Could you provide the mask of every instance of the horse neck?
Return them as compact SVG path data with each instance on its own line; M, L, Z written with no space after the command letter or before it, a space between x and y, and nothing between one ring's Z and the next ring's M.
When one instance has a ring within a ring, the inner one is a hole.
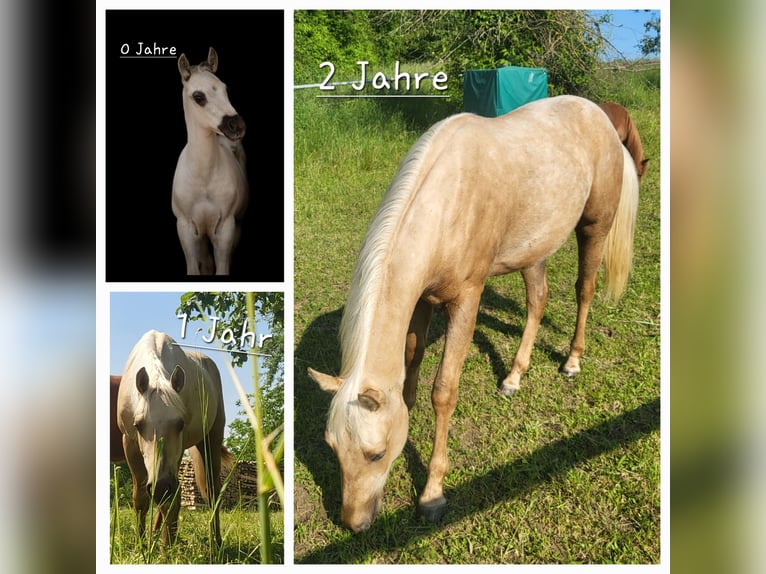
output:
M358 310L350 323L345 316L342 327L343 364L341 377L350 376L357 372L360 376L353 379L363 379L365 386L377 387L387 391L393 388L400 389L404 381L404 352L409 323L416 303L422 292L419 281L411 281L399 276L391 276L389 271L386 279L372 296L368 291L357 300L366 306ZM355 304L351 291L348 304Z
M187 115L186 123L187 129L187 152L190 156L191 164L201 171L206 173L218 162L220 150L220 146L218 140L218 134L209 128L203 127L189 120Z

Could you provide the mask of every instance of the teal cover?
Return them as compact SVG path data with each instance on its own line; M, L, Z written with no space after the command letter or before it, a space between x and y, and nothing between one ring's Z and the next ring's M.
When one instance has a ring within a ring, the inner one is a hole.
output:
M502 68L486 70L467 70L464 74L464 111L478 114L487 117L494 117L502 115L520 106L532 101L547 97L548 93L547 73L545 69L508 66Z

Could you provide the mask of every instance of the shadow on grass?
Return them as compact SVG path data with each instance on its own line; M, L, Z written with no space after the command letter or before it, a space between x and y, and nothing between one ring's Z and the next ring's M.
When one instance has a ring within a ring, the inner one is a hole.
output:
M489 470L483 475L445 492L449 505L445 516L440 523L432 525L416 520L412 528L388 529L382 520L390 524L413 523L415 508L409 508L378 518L369 531L326 546L296 560L297 563L335 563L341 555L348 562L362 561L372 551L403 547L465 517L482 512L505 500L517 498L553 477L587 460L635 441L660 428L660 402L658 398L609 420L543 447L522 460L515 460ZM295 456L305 465L322 494L322 502L326 515L338 525L341 501L339 471L335 455L324 441L324 429L331 396L320 389L308 376L306 370L309 366L330 374L337 374L340 369L340 352L338 342L338 331L342 309L318 317L306 330L295 351ZM479 314L478 323L488 325L517 341L521 334L524 311L519 305L488 289L484 294L494 307L501 303L522 319L516 326L510 327L483 312ZM426 466L409 440L403 454L415 488L422 490L426 477ZM474 341L491 359L494 370L500 381L508 371L500 355L486 337L475 333ZM429 345L443 334L444 322L435 316L429 339ZM558 360L563 358L555 350L547 349L547 354ZM558 328L548 323L547 328Z

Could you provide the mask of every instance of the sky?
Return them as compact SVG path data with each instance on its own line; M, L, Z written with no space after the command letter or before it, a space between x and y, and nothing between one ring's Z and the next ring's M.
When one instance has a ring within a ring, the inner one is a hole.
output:
M637 45L645 34L644 23L659 15L659 10L592 10L591 13L598 17L603 14L608 13L612 15L612 21L610 25L604 26L602 30L607 38L622 54L626 59L637 59L643 57Z
M152 329L167 333L179 343L209 347L209 351L202 351L215 361L221 374L226 414L227 436L229 423L236 418L244 418L238 414L240 410L236 403L239 397L226 363L229 354L216 350L221 345L217 340L207 345L202 339L209 338L208 333L211 322L188 321L185 338L181 338L182 320L175 315L180 302L180 292L111 292L110 297L109 328L110 374L121 374L130 351L143 334ZM235 371L246 392L252 392L252 356L244 367ZM266 326L259 324L255 328L257 342L260 336L268 334ZM268 343L265 343L262 351L268 353ZM235 333L237 340L241 333ZM203 332L196 332L201 328Z

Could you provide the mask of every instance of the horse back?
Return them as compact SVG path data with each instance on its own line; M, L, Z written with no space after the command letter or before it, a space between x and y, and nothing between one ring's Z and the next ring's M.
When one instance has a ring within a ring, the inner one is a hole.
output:
M498 118L486 118L462 113L444 122L423 156L415 189L403 214L394 252L407 255L399 257L408 267L425 269L424 288L434 294L434 301L449 299L451 287L466 282L483 282L487 276L506 273L528 267L547 257L560 247L580 220L593 195L618 194L622 162L621 146L608 120L593 103L581 98L567 97L540 100Z

